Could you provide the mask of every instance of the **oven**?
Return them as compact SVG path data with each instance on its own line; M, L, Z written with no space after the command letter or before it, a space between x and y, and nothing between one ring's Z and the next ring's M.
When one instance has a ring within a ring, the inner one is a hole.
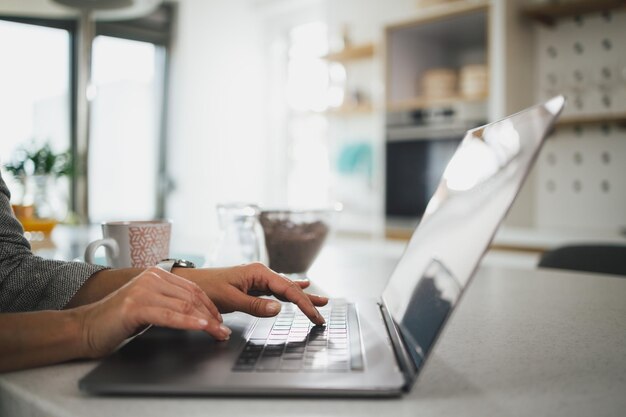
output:
M486 120L486 106L484 102L472 102L419 110L387 112L386 120L386 145L385 212L388 222L405 221L413 222L422 216L429 200L437 187L444 170L467 130L484 124Z

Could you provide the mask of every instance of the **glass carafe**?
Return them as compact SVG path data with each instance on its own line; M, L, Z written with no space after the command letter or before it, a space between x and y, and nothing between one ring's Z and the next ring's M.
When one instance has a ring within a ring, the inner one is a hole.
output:
M219 239L209 258L210 266L231 266L254 262L261 262L267 265L267 254L263 231L259 221L260 208L252 204L219 204L217 209L220 231Z

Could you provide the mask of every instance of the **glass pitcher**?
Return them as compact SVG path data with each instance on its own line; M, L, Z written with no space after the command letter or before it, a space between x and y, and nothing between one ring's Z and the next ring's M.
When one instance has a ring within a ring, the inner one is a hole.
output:
M258 206L251 204L221 204L217 206L220 235L216 246L209 257L210 266L231 266L254 262L261 262L267 265L267 254L263 231L259 219L261 210Z

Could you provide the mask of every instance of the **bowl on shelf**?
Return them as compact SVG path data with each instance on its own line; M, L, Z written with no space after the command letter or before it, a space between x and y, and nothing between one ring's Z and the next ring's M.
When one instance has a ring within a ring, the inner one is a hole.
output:
M460 70L459 85L460 95L465 98L470 99L483 98L487 96L488 92L488 87L489 81L487 65L465 65Z
M262 210L260 216L260 221L264 234L270 268L277 272L285 274L293 280L308 280L306 274L319 253L331 229L331 221L336 210L330 209L321 209L317 210Z
M430 99L445 99L455 97L458 93L457 89L458 77L456 70L449 68L434 68L426 71L422 74L421 83L422 95Z

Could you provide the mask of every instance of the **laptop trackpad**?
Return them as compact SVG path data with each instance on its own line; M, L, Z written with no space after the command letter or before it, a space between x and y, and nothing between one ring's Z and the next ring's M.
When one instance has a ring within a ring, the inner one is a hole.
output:
M119 383L133 385L156 384L165 380L170 381L184 380L193 374L206 369L205 365L224 363L229 364L234 361L237 353L236 347L243 344L246 331L257 319L242 313L224 314L224 322L233 332L228 342L219 342L205 332L197 331L188 331L154 327L138 336L102 362L99 367L80 381L80 386L88 391L96 387L107 391L116 391Z

